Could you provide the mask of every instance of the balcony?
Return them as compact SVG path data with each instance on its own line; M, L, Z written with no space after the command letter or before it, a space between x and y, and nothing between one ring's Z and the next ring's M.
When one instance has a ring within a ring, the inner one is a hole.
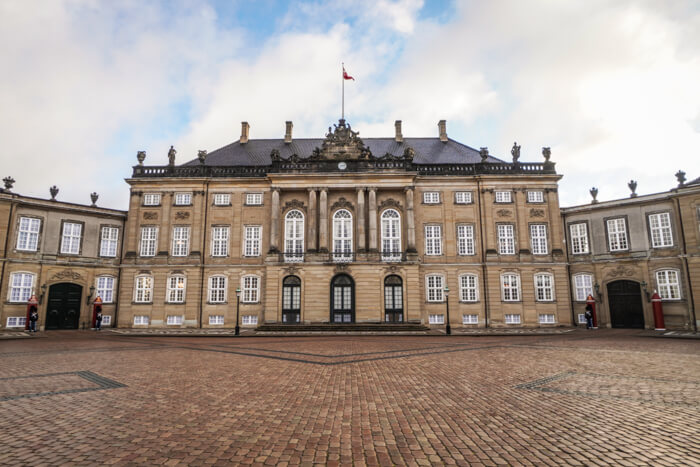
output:
M304 253L302 252L285 252L281 254L281 258L283 262L288 263L297 263L304 262Z
M332 262L338 263L342 263L353 262L355 259L355 254L352 252L334 252L330 254Z
M405 254L400 251L381 251L381 261L386 262L398 262L405 261Z

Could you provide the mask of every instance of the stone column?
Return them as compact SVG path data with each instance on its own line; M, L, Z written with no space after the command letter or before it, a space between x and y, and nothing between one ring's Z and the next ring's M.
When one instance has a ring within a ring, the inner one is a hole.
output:
M325 187L320 189L319 216L319 252L328 253L328 214L327 188Z
M308 191L309 195L308 202L309 207L308 216L308 230L307 251L316 252L318 248L317 230L316 195L316 188L309 188Z
M357 252L364 252L366 248L365 241L365 212L364 208L365 204L364 197L364 192L365 188L357 188Z
M279 200L279 188L273 187L272 190L271 216L270 233L270 245L269 250L271 253L278 252L278 241L279 219L279 213L280 209Z
M369 248L370 252L378 252L377 243L377 217L376 194L376 187L370 187L369 190L368 217L369 215Z
M414 218L414 195L413 188L407 187L405 190L406 216L407 234L407 252L416 253L415 221Z

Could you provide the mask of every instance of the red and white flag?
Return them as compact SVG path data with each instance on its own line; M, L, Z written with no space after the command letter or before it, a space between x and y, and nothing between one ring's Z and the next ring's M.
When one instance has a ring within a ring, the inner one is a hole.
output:
M355 80L353 76L348 75L343 65L343 78L346 80Z

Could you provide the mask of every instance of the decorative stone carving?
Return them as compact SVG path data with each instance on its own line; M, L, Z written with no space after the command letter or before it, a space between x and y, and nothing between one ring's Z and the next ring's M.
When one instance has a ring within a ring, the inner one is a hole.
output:
M518 161L520 157L520 150L521 146L517 145L517 142L514 142L513 149L512 147L511 152L513 159L513 164L518 163Z
M415 150L411 147L407 147L404 151L403 155L405 159L412 162L414 157L415 157Z
M282 269L285 275L296 275L298 272L300 267L293 265Z
M272 162L277 162L281 161L281 158L279 150L275 149L273 149L270 154L270 159L271 157Z
M144 161L146 157L146 151L137 151L137 159L140 166L142 166Z
M335 266L334 272L335 274L340 273L350 273L350 268L348 264L344 263L337 263Z
M591 204L597 204L598 202L597 198L598 190L596 187L592 187L589 191L593 199L592 200Z
M609 271L608 274L611 278L612 277L634 276L635 272L634 268L628 267L623 266L625 265L619 265Z
M286 211L290 209L297 209L301 210L306 211L306 208L303 202L296 199L292 199L294 200L288 201L286 202L283 208L283 211Z
M51 187L50 188L51 201L55 201L57 199L55 199L57 195L59 192L59 188L55 185Z
M359 136L359 132L354 132L344 119L340 119L334 130L330 126L321 147L322 148L315 148L310 159L313 160L365 160L371 157L371 151L364 144Z
M177 211L175 215L175 219L180 220L184 220L189 218L190 217L190 213L185 211Z
M380 203L379 208L379 210L383 210L387 208L395 208L399 210L403 209L399 201L395 200L392 198L388 198Z
M70 280L77 281L83 279L82 275L72 270L68 269L54 274L51 278L51 280Z
M158 213L156 212L144 212L143 214L143 218L147 220L157 220L158 218Z
M169 165L172 166L176 165L175 164L176 151L172 145L169 151L168 152Z
M542 149L542 153L546 163L550 162L551 152L551 151L550 147L543 147Z
M675 175L678 181L678 187L679 187L683 186L686 180L686 174L684 171L680 170L679 170Z
M385 274L397 274L400 270L400 268L399 267L395 265L392 265L383 269Z
M92 203L91 207L96 207L96 201L97 201L99 197L98 193L94 192L90 194L90 196Z
M198 153L198 158L201 165L204 165L206 160L207 155L207 151L205 150L199 150Z
M489 151L487 147L481 147L479 151L481 158L481 163L486 162L487 159L489 155Z
M531 217L541 218L545 217L545 211L542 209L531 208L529 213Z
M637 197L636 191L637 183L635 180L630 180L630 181L628 184L628 188L629 188L631 192L630 197L632 198Z
M347 200L343 197L342 196L339 200L334 203L331 207L331 211L335 211L335 210L343 208L345 209L352 210L354 209L352 204Z
M8 176L3 179L4 185L4 187L6 191L10 191L12 188L15 181L12 177Z
M512 211L505 209L501 209L497 211L498 216L501 217L511 217L512 215Z

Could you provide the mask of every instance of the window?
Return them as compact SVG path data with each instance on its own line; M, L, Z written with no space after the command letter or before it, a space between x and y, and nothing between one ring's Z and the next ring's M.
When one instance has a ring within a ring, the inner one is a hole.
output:
M519 324L521 323L521 319L519 314L506 314L505 317L505 324Z
M82 224L66 222L63 225L61 248L61 254L79 254L80 250L80 242L81 238Z
M31 296L34 283L34 275L29 273L12 273L10 281L10 287L9 302L27 302Z
M381 216L381 233L382 237L381 244L383 261L399 261L401 258L401 230L400 226L401 222L399 212L393 209L386 209Z
M258 316L256 315L243 315L242 318L242 325L257 325L258 323Z
M146 226L141 228L140 256L155 256L156 252L157 237L158 231L158 227L152 226Z
M677 270L662 270L656 272L656 278L659 294L663 300L681 300L680 287L679 274Z
M652 247L656 248L673 246L673 242L670 218L670 213L660 213L649 215L649 225L651 232L651 239Z
M166 321L167 325L182 325L183 321L183 316L181 315L168 315Z
M160 205L161 199L161 195L156 193L146 193L148 194L144 194L143 203L144 206L156 206Z
M214 194L214 205L219 206L225 206L230 205L230 194L224 193L218 193Z
M101 233L100 256L105 257L116 257L117 253L118 238L119 230L117 227L102 227Z
M243 276L243 282L242 301L245 303L255 303L259 302L259 277L255 276Z
M187 256L189 253L189 239L190 227L179 226L181 227L173 227L172 250L172 256Z
M608 238L610 251L619 251L628 249L628 244L626 230L626 223L624 218L613 219L607 220Z
M458 255L475 255L474 240L474 225L457 225L457 237Z
M443 276L439 275L427 275L426 278L427 300L429 302L444 302L444 297L443 293L444 291L444 281Z
M476 302L478 299L478 290L477 288L478 284L477 280L477 276L472 274L465 274L460 276L460 301L465 302Z
M148 325L149 323L149 317L144 315L137 315L139 316L134 316L134 325Z
M495 199L496 203L511 203L512 201L512 193L509 191L496 191L495 194Z
M553 314L539 314L539 323L542 324L555 324L555 315Z
M304 245L304 216L302 212L298 210L290 210L285 217L285 261L290 262L294 262L303 261Z
M19 223L19 228L16 247L17 250L30 251L37 251L38 247L38 242L41 223L41 220L36 218L21 217Z
M550 274L537 274L534 276L535 288L535 295L536 301L554 301L554 295L553 276Z
M593 276L589 274L577 274L573 276L575 293L575 301L586 301L588 296L593 296Z
M175 205L183 206L184 205L191 205L192 197L192 193L176 193L175 196Z
M545 224L530 224L530 232L532 253L535 254L540 254L540 255L548 253L547 239L547 232Z
M111 276L98 276L97 279L97 296L101 298L103 303L112 303L114 300L114 290L115 278Z
M498 224L497 227L498 236L499 254L505 254L510 255L515 254L514 233L514 226L511 224Z
M438 192L424 192L423 195L423 203L428 204L439 204L440 202L440 193Z
M587 223L578 223L576 224L570 224L570 233L572 245L572 254L585 254L589 253L589 246L587 232Z
M211 276L209 279L209 284L208 299L209 303L224 303L226 300L226 276Z
M8 317L7 320L6 327L10 328L11 327L25 327L26 325L26 317Z
M261 234L262 226L245 226L244 249L244 256L249 257L260 256L261 252Z
M455 192L455 203L458 204L469 204L473 202L472 199L472 193L470 192Z
M502 289L503 301L519 301L520 297L519 276L516 274L503 274L501 277Z
M223 325L224 323L224 316L222 315L210 315L209 318L209 325Z
M586 318L585 317L585 313L579 313L578 315L577 313L578 319L578 323L581 324L586 324L587 322Z
M134 302L139 303L148 303L152 302L152 298L153 280L151 276L137 276L136 278L135 285ZM148 324L147 322L144 324Z
M348 210L343 209L336 211L333 217L333 256L335 261L349 261L352 257L352 236L353 232L352 221L352 215Z
M180 275L176 275L168 278L167 289L167 301L170 303L184 303L185 293L185 277Z
M441 234L441 225L426 225L425 228L425 250L426 255L442 255Z
M442 314L430 314L429 317L429 324L444 324L444 315Z
M530 203L542 203L544 202L544 198L543 193L542 191L528 191L527 194L527 201Z
M247 193L246 196L246 205L262 205L262 200L263 198L262 193Z
M104 315L103 313L102 326L107 326L111 325L111 315Z
M476 314L466 314L462 316L463 318L463 324L478 324L478 315Z
M213 226L212 229L212 256L221 257L226 257L228 254L229 226Z

